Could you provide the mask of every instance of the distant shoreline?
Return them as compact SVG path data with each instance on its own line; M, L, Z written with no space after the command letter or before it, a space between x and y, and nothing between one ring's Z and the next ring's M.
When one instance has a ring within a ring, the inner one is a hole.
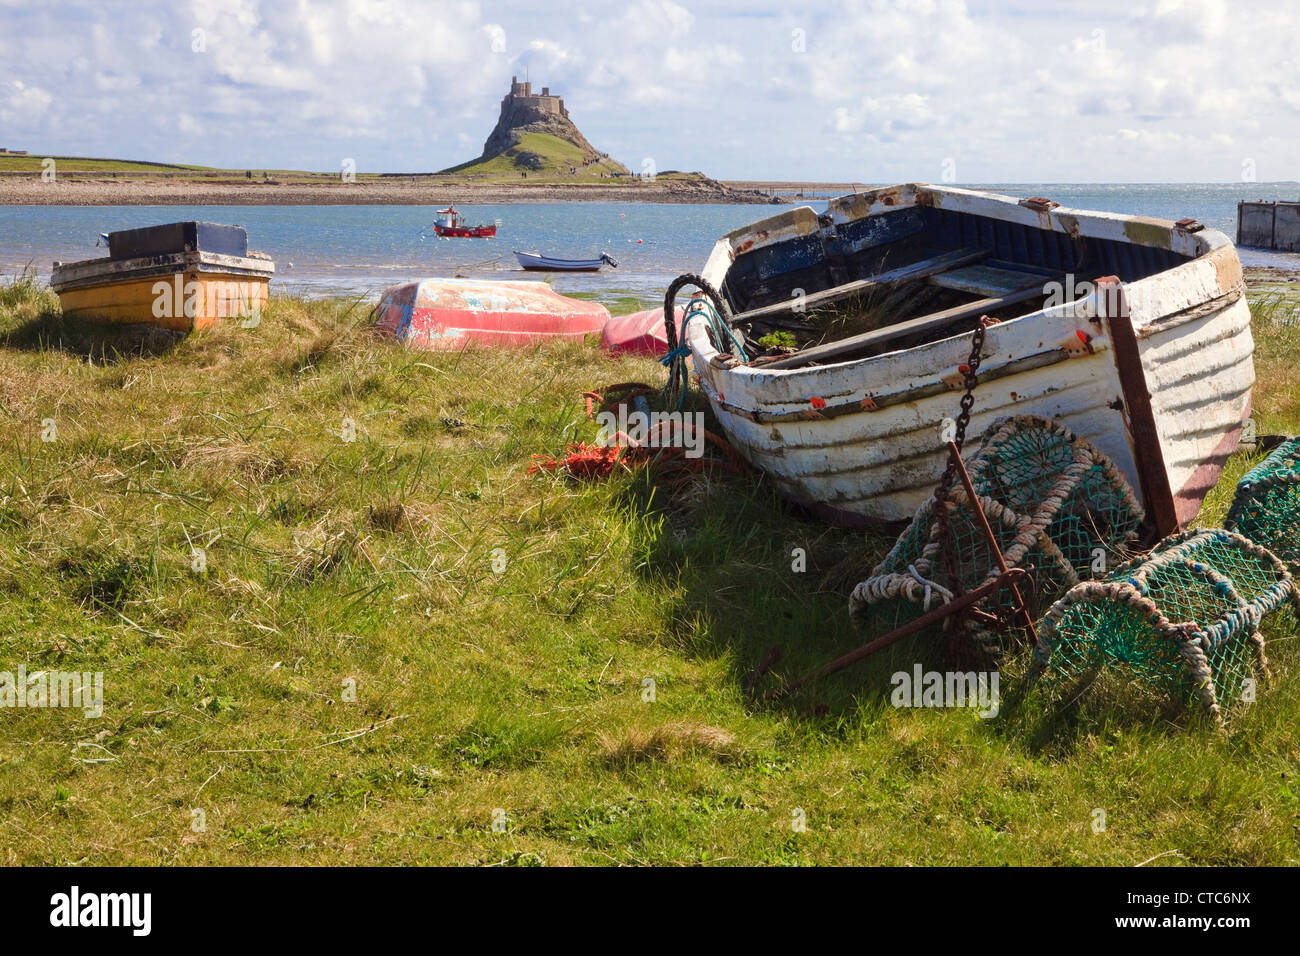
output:
M622 185L545 183L492 184L373 181L314 183L170 181L139 179L70 179L44 183L37 177L0 177L0 205L395 205L494 204L574 202L707 203L767 204L776 201L767 192L708 180L663 179Z

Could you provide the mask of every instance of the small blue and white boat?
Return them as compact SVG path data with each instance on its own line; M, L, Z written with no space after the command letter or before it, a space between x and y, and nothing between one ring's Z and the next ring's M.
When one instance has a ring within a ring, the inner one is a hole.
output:
M618 263L614 258L603 251L599 258L576 260L554 258L536 253L514 251L514 253L521 267L526 270L543 271L597 271L606 263L617 269Z

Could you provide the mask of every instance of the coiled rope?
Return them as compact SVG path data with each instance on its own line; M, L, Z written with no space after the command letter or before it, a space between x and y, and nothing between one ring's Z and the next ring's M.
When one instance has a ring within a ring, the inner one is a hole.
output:
M730 345L731 353L745 363L749 360L741 338L731 328L732 314L726 300L710 282L697 274L684 274L673 280L666 292L664 303L664 317L666 340L670 351L659 360L669 371L665 392L667 404L678 409L682 407L689 382L686 360L691 355L687 340L687 329L691 320L700 316L708 324L715 346L721 351ZM702 294L696 294L684 312L679 332L673 320L676 299L680 291L688 285L696 287Z

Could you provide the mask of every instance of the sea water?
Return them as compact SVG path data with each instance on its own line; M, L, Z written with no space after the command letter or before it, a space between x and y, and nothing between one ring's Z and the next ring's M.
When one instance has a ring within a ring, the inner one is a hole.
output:
M434 206L385 205L251 206L0 206L0 274L12 274L30 266L47 278L53 264L107 255L96 243L101 233L172 221L205 220L246 226L251 248L269 254L277 264L273 290L315 294L351 294L374 297L390 285L427 276L461 276L478 279L542 279L544 275L560 292L599 292L604 299L630 294L654 301L680 273L699 271L720 235L789 207L723 204L656 204L625 202L553 203L463 206L464 219L471 223L500 222L495 240L436 239L432 229ZM968 186L1019 197L1043 195L1069 207L1176 219L1192 217L1235 238L1236 206L1239 199L1300 199L1297 184L1025 184ZM563 258L591 258L607 251L620 266L593 274L524 273L516 263L513 250L537 252ZM1240 249L1243 263L1300 269L1300 256ZM825 198L792 200L824 211Z

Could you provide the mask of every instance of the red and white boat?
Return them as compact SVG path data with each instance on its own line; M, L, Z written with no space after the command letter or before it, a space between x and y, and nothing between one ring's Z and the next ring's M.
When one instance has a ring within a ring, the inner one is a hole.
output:
M495 236L497 224L476 225L472 226L465 224L459 212L450 204L448 208L436 211L439 218L435 221L434 229L437 236L443 238L490 238Z
M522 281L490 281L455 279L427 279L388 288L376 308L376 326L392 333L403 345L430 350L459 349L472 342L492 346L528 346L551 341L581 341L587 334L600 334L610 315L605 307L597 302L573 299L560 295L544 282Z

